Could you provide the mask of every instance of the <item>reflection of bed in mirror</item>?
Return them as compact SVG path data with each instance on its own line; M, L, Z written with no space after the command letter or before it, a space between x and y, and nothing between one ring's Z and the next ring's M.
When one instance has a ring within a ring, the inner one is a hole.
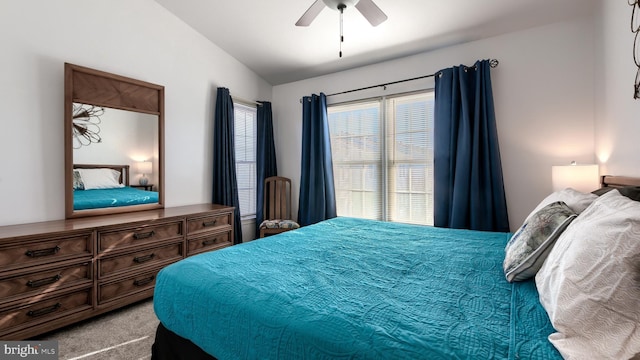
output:
M147 191L129 186L129 165L102 165L74 164L73 201L74 210L83 210L103 208L123 207L127 206L158 203L158 192L154 191Z

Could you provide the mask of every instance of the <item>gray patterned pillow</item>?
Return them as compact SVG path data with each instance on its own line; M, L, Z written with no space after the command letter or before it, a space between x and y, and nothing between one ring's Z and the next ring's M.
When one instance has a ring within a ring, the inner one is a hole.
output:
M79 171L75 170L73 172L73 189L76 190L84 190L84 184L81 176Z
M576 216L575 212L563 201L558 201L546 205L528 218L525 222L511 238L505 248L506 255L503 265L506 278L509 282L526 280L535 276L545 260L557 239Z

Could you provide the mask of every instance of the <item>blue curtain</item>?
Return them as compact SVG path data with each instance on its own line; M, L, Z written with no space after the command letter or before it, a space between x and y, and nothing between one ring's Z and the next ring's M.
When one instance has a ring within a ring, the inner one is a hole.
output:
M256 234L259 234L259 227L264 219L263 209L264 205L264 180L268 177L277 175L277 166L274 139L272 112L272 107L270 102L262 102L257 108L257 142L256 155L257 189L256 193L257 197L256 202Z
M234 109L233 102L228 89L219 87L217 93L214 121L213 175L213 186L212 203L219 204L235 207L234 216L234 244L238 244L242 242L242 233L239 204L235 162L234 127Z
M499 150L491 82L489 60L478 61L473 67L460 66L441 70L436 76L435 89L434 148L434 226L489 231L509 232L509 226L500 155Z
M313 224L320 221L336 217L336 207L332 160L327 113L327 104L325 94L308 96L303 98L303 119L301 173L298 216L298 223L302 226Z

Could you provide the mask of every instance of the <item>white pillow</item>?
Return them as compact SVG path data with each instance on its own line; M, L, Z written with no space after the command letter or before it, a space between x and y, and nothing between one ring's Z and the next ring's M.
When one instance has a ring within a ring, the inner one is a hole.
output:
M531 213L527 217L527 219L547 205L554 202L561 201L565 203L578 215L582 212L594 201L599 197L597 195L590 193L584 193L571 188L567 188L562 190L554 192L541 201Z
M640 352L640 283L638 279L638 264L640 260L640 203L624 197L616 190L602 195L574 220L558 239L535 279L540 296L540 300L557 332L550 335L549 340L566 359L629 359Z
M121 188L125 186L119 182L120 176L120 172L113 169L105 168L98 168L96 169L77 169L80 174L85 190L96 189Z

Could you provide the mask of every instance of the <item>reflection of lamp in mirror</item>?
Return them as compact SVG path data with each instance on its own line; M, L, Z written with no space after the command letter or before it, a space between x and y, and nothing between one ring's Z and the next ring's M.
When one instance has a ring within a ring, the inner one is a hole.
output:
M152 172L152 163L148 161L141 161L143 162L138 162L137 165L138 173L141 173L142 175L139 180L139 184L142 185L147 185L149 181L149 180L146 176L147 174L151 174Z
M573 160L570 165L556 166L552 166L552 182L553 190L556 191L562 190L569 187L582 192L590 192L599 188L599 170L597 164L578 164Z

